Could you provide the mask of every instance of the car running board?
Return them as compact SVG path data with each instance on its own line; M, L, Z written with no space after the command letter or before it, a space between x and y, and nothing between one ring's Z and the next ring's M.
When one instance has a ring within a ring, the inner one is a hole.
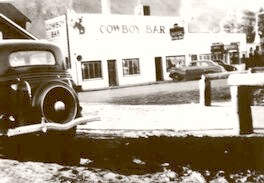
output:
M38 124L23 126L11 129L8 129L7 133L5 134L9 137L14 136L31 133L37 132L41 132L45 133L49 130L65 131L70 129L78 125L85 124L90 122L99 121L101 120L100 117L96 116L92 117L81 117L73 120L67 123L63 124L46 122L45 118L42 118L42 120L40 124Z

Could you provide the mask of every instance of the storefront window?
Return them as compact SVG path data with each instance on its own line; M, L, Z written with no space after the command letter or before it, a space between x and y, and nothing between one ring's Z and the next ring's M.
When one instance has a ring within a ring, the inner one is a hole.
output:
M175 67L181 67L186 65L185 62L185 56L183 55L179 55L181 56L166 56L167 72L169 72L170 68Z
M199 60L203 61L204 60L211 60L211 54L200 54L199 56Z
M213 54L212 56L212 60L223 60L224 56L223 58L223 54Z
M193 55L191 55L191 61L197 61L198 59L197 60L197 55L195 54Z
M129 75L140 74L139 59L137 58L132 58L130 59L123 59L122 64L123 62L123 75Z
M101 61L89 61L85 62L82 62L82 74L83 80L88 79L98 78L102 78Z

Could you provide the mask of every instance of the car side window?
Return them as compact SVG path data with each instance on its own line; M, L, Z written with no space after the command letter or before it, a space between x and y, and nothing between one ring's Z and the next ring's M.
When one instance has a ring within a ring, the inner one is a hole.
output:
M201 66L211 66L213 65L209 62L201 62Z

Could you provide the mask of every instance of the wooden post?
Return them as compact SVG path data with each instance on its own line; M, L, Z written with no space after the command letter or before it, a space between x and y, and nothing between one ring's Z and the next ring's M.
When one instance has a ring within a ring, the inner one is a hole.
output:
M237 129L238 127L239 134L249 134L253 133L253 125L251 109L250 107L251 103L251 88L253 87L247 86L232 86L230 87L231 93L231 97L232 103L234 107L238 120L238 124Z
M203 75L202 75L200 80L199 81L199 89L200 97L199 101L201 105L207 106L211 106L211 84L210 79L208 79Z

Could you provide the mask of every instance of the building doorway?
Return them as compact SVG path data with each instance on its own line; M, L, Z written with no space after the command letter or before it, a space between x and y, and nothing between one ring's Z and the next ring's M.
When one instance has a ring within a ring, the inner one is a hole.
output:
M163 75L162 59L162 58L163 57L155 57L155 62L156 76L156 81L163 81L164 80Z
M109 86L117 86L117 82L116 71L116 60L107 60L108 64L108 72L109 82Z

